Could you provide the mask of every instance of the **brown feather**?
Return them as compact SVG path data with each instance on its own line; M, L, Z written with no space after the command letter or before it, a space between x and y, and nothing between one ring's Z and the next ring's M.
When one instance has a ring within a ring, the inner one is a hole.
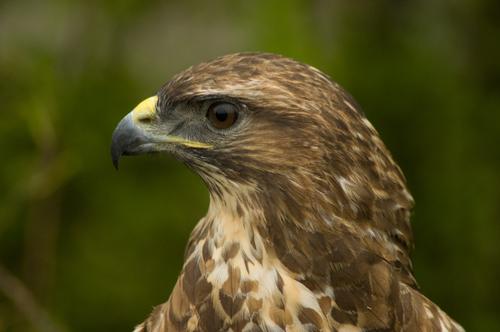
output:
M377 133L349 94L317 69L277 55L253 53L242 53L224 56L192 67L177 75L160 90L158 107L161 112L205 98L224 97L245 104L250 119L221 144L183 160L201 176L210 190L211 202L207 216L201 220L191 235L186 252L186 263L168 302L156 309L135 331L459 331L463 330L434 304L418 292L409 254L414 245L409 216L414 203L402 173Z

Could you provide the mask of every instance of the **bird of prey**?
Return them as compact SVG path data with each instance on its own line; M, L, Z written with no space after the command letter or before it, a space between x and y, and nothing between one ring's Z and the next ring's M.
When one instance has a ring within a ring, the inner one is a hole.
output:
M121 156L149 153L170 153L194 171L206 182L210 196L208 212L197 224L188 241L182 270L167 302L156 307L148 319L135 328L135 332L194 331L340 331L464 331L449 316L420 292L413 274L410 253L413 247L410 213L414 203L401 171L375 130L349 94L318 69L278 55L263 53L240 53L223 56L189 68L172 78L156 95L145 100L121 120L113 134L111 152L116 167Z

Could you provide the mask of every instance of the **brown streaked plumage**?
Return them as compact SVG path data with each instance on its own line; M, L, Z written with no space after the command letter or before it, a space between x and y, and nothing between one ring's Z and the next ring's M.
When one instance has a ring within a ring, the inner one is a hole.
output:
M158 92L157 96L135 110L121 122L113 136L112 154L116 165L120 155L153 152L170 152L201 176L209 188L210 202L208 213L193 230L187 246L184 266L168 301L156 308L148 319L136 328L135 332L199 331L462 331L461 327L418 291L409 255L413 245L410 218L413 202L402 173L377 133L349 94L317 69L277 55L254 53L242 53L224 56L192 67L177 75ZM215 129L204 116L216 102L237 110L237 120L227 129Z

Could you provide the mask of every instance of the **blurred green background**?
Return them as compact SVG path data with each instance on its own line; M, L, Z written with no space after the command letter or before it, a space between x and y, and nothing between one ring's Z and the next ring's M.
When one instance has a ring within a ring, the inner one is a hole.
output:
M142 99L155 93L172 75L190 65L235 51L264 51L280 53L314 65L330 75L355 96L404 170L417 203L413 220L416 242L414 257L415 273L424 293L471 331L500 331L500 16L499 0L344 1L149 1L24 1L3 0L0 9L0 331L130 331L150 313L152 306L166 301L182 263L183 249L190 231L207 209L208 195L199 178L169 157L125 158L119 173L112 168L109 156L110 137L116 123Z

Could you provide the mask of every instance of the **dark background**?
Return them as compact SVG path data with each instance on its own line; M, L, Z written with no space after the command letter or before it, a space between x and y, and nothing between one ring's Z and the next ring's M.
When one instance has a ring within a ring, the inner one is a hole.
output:
M154 306L166 300L181 266L184 247L190 230L206 211L209 197L199 178L169 157L126 158L119 173L113 170L109 156L110 137L116 123L142 99L155 93L172 75L190 65L235 51L268 51L286 55L320 68L354 95L402 167L417 203L413 220L417 248L413 255L416 276L425 294L471 331L500 331L500 16L499 0L346 1L147 1L3 1L0 9L0 331L129 331L146 317Z

